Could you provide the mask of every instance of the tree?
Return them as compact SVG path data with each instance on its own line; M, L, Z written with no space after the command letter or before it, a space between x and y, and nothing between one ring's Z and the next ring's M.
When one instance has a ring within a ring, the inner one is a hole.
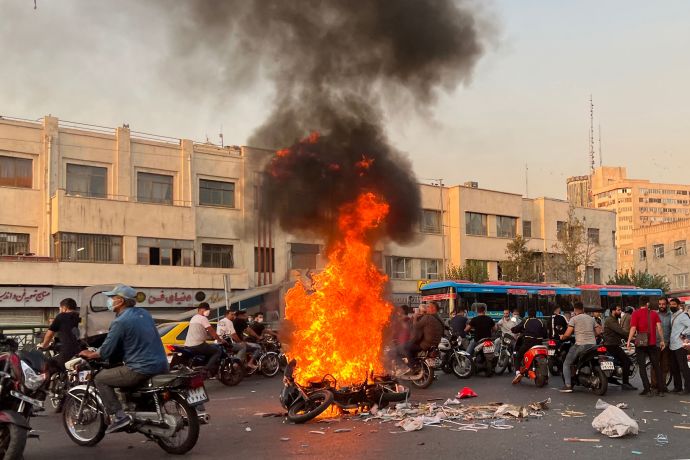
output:
M486 266L484 262L475 260L467 260L462 267L452 264L448 265L446 273L448 279L465 280L480 283L488 281L488 274Z
M646 271L642 271L632 272L626 271L624 272L616 272L614 276L609 278L607 282L608 285L629 285L647 289L660 289L666 292L670 289L670 284L665 275L651 274Z
M568 219L559 231L557 237L557 241L553 246L553 253L549 254L545 262L549 273L548 277L556 279L560 282L571 286L582 284L587 268L595 263L598 251L597 244L590 239L584 221L576 218L574 207L571 206L568 213Z
M537 260L539 256L537 252L527 248L528 239L526 239L521 235L516 235L512 241L507 244L506 249L507 260L501 263L502 273L502 279L506 281L539 282L539 274L536 265Z

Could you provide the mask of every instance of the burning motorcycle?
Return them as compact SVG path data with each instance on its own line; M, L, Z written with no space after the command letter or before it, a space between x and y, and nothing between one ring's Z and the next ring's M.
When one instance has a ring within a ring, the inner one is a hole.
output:
M117 390L126 413L131 417L132 423L123 430L129 433L141 433L158 444L166 452L172 454L184 454L194 447L199 437L200 421L196 408L208 400L204 385L204 379L200 374L184 370L154 376L138 388ZM95 377L104 367L105 363L77 358L65 363L69 373L79 380L80 384L70 389L63 409L63 425L68 436L73 442L81 446L93 446L100 442L104 436L107 428L106 413L98 390L94 384Z
M297 362L293 359L286 367L283 380L284 386L280 396L281 405L287 410L287 419L295 423L304 423L316 417L333 405L344 411L349 410L369 410L375 405L384 409L389 403L394 402L406 401L409 396L409 389L397 383L388 376L368 376L363 383L346 387L338 387L336 379L329 374L325 376L320 380L312 380L305 386L298 384L294 377L294 370Z
M546 345L534 345L525 354L522 360L520 368L520 373L524 376L534 381L537 387L544 387L548 382L549 372L547 359L548 355L548 350Z
M580 385L591 389L596 395L601 396L606 393L608 386L608 378L612 376L614 371L614 364L610 357L606 353L607 351L605 346L593 346L581 354L573 366L574 370L572 374L570 385L573 386Z
M244 372L241 360L234 355L225 345L219 345L222 354L218 367L217 377L220 382L227 386L234 386L240 383L244 377ZM197 354L187 347L174 345L167 346L172 353L170 364L170 370L187 368L199 371L204 368L207 362L206 356Z

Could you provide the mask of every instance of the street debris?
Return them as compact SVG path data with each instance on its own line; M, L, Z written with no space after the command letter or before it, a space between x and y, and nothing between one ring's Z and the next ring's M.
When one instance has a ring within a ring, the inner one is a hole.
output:
M610 406L611 406L611 404L601 399L598 399L595 406L595 409L599 410L603 410ZM617 407L621 409L627 409L628 405L625 403L619 403L614 405Z
M627 435L637 435L639 432L639 427L636 421L631 418L622 410L615 406L610 405L592 421L592 427L596 430L609 437L621 437Z
M459 391L456 397L456 398L461 399L476 397L479 396L473 390L468 387L464 387L463 389Z
M576 418L581 417L585 417L586 415L585 413L576 411L569 410L565 410L560 413L561 416L566 417L572 417Z
M338 429L334 430L334 433L340 433L349 432L353 431L350 429L344 428L342 429Z
M596 438L578 438L571 437L562 439L566 442L586 442L597 443L601 441L600 439Z
M285 442L290 440L290 438L288 437L282 437L281 436L280 441Z
M679 429L690 430L690 426L678 425L674 425L673 427L677 429Z
M245 427L245 431L247 432L251 432L252 431L251 427Z
M642 455L642 452L640 451L633 451L635 450L631 451L632 454L637 455Z
M658 446L664 446L670 443L669 442L667 435L663 434L656 434L658 435L654 438Z

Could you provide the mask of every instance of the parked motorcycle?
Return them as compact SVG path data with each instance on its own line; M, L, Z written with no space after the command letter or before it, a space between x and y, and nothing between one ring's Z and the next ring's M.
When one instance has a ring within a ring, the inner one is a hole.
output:
M534 381L537 387L544 387L548 382L549 373L548 362L548 348L544 345L534 345L525 354L521 362L520 371L522 375Z
M481 371L485 372L486 377L491 377L494 373L497 364L498 358L495 352L495 346L493 341L489 338L485 338L479 340L475 346L474 356L472 360L473 364L473 374Z
M256 368L247 368L246 373L248 375L252 375L258 372L267 377L273 377L279 372L280 368L280 354L279 356L281 346L279 341L272 336L266 336L257 343L262 347L257 356L254 357Z
M28 397L21 392L25 389L24 384L21 360L17 354L18 345L16 341L0 334L0 385L0 456L5 459L12 460L17 460L22 458L29 433L31 429L29 422L33 409L33 403L25 401Z
M591 389L597 395L601 396L606 393L608 386L608 378L614 373L614 363L608 355L605 346L593 346L582 353L574 365L570 386L580 385Z
M123 430L128 433L141 433L158 444L168 454L184 454L194 447L199 437L200 423L196 408L208 400L202 375L188 370L179 370L154 376L138 388L117 390L126 414L131 417L132 423ZM80 384L69 389L63 412L63 425L68 436L73 442L81 446L93 446L100 442L104 436L107 427L106 414L100 394L94 384L95 377L106 365L100 361L77 358L65 363L69 373L79 380Z
M333 404L341 410L368 410L375 405L384 409L389 403L394 402L406 401L409 396L409 389L397 383L388 376L368 376L362 384L338 388L337 382L333 376L329 375L324 376L321 381L310 381L307 386L302 386L294 380L294 370L297 362L293 359L286 367L283 380L284 384L280 397L281 404L288 411L287 419L295 423L303 423L314 418L322 413Z
M218 380L225 385L230 386L234 386L240 383L244 377L244 372L241 360L234 355L228 347L222 345L218 345L222 354L219 362L217 376ZM170 364L170 370L186 368L190 368L198 371L204 368L207 362L206 356L197 354L188 347L174 345L167 346L172 353Z
M497 375L502 375L507 370L511 372L513 371L513 357L516 339L515 337L509 334L501 334L503 335L494 341L494 345L498 352L498 357L495 371Z

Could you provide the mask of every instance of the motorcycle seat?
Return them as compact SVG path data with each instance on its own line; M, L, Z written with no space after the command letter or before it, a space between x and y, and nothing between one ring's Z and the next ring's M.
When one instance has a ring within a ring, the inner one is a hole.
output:
M547 349L547 346L543 345L535 345L530 348L532 349Z
M164 386L168 384L179 377L179 373L169 373L165 374L160 374L156 375L145 381L142 387L159 387Z
M43 372L45 365L45 358L42 352L35 350L22 350L17 352L18 357L23 361L25 361L34 371L39 372Z

